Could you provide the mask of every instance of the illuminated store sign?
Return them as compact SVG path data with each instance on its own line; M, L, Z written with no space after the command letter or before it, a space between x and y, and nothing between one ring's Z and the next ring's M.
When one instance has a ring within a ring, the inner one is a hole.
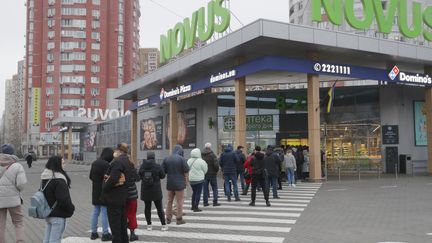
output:
M210 83L213 83L225 80L232 77L236 76L237 73L236 70L230 70L232 71L222 72L224 73L219 73L216 75L211 75L210 79Z
M407 0L389 0L385 1L373 0L362 0L363 16L356 16L355 6L358 1L350 0L312 0L312 21L321 22L327 19L333 24L339 26L343 25L343 15L351 27L363 31L371 28L372 24L376 21L379 32L387 34L391 33L393 29L393 23L398 23L399 32L405 37L410 38L416 38L422 36L428 41L432 41L432 6L423 7L422 3L414 2L408 6ZM410 15L412 19L407 19ZM323 9L324 14L321 13Z
M320 63L315 63L313 69L317 72L327 73L334 74L350 75L351 73L351 67L343 65L339 65Z
M160 100L161 100L172 97L188 92L192 90L192 86L190 85L182 85L180 86L175 88L170 90L171 91L166 91L162 88L159 96Z
M399 70L400 69L396 66L395 65L388 75L391 80L395 80L399 74L399 81L417 84L432 84L432 79L429 75L417 74L408 74Z
M139 101L138 102L138 106L140 107L148 104L149 103L149 99L147 98Z
M192 19L186 17L182 22L178 22L173 29L168 30L166 35L160 35L160 63L164 63L169 59L181 53L185 48L188 49L194 47L197 39L203 42L207 41L213 36L214 32L222 33L230 26L230 11L222 6L223 0L213 0L208 3L207 14L205 12L205 8L203 7L196 11L192 15Z
M104 109L79 108L78 111L78 117L86 117L91 118L95 120L99 119L103 121L107 120L108 119L110 120L129 115L130 111L119 110L115 109L110 109L102 110Z

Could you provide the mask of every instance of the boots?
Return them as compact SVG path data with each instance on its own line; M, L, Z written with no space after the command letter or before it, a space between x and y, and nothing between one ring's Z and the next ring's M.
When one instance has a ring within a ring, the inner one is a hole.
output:
M130 240L131 242L136 241L139 239L138 237L134 232L134 230L131 230L130 235Z

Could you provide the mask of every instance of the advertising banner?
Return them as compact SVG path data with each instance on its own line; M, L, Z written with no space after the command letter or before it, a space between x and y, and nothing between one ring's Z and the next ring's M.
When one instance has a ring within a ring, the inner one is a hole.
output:
M41 89L39 88L34 88L32 89L33 103L33 112L32 116L33 126L39 126L40 124L40 97Z
M399 144L399 140L398 125L385 125L383 126L382 127L382 143L385 144Z
M140 144L141 150L160 150L164 147L162 147L163 129L163 118L162 116L158 116L158 117L146 119L140 121Z
M185 149L191 149L196 147L196 110L192 108L191 110L181 111L177 113L178 132L177 135L177 144L181 145ZM170 128L169 117L169 113L166 117L166 149L169 149L169 139L170 135L169 132Z
M415 141L415 146L427 146L427 126L426 115L425 102L421 101L414 101L414 111Z
M249 115L247 116L246 117L246 131L273 131L273 115ZM235 117L233 116L224 116L223 118L224 122L224 126L223 130L226 131L234 131L235 129Z

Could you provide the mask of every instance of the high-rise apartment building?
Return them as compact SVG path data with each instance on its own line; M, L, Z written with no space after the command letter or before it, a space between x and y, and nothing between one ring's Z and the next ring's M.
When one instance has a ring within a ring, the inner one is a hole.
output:
M5 85L5 99L7 106L4 117L4 139L5 143L13 144L15 148L18 155L22 154L21 153L21 137L20 130L22 130L22 120L19 119L21 113L21 116L23 112L20 112L20 105L22 105L22 101L18 100L23 97L20 93L23 91L20 86L19 81L18 75L14 75L12 79L6 80Z
M159 50L156 48L142 48L139 50L140 68L139 76L142 76L148 73L155 71L159 66Z
M138 76L139 68L139 23L140 11L139 0L27 0L26 69L26 111L25 115L27 138L27 145L30 149L36 146L39 153L43 156L54 154L58 148L59 138L58 128L53 127L52 121L59 117L73 117L79 115L78 109L82 108L105 111L109 109L124 110L125 104L114 99L114 90ZM74 145L78 144L80 134L74 134ZM75 146L74 153L79 148Z

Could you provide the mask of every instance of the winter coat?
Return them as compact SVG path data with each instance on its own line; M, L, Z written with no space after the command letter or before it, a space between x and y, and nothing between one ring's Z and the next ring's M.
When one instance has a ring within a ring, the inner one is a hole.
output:
M190 184L195 184L201 182L203 182L208 169L207 163L201 157L201 153L199 148L196 148L191 151L191 157L187 162L188 165L190 169L189 172L189 178Z
M267 151L264 161L265 159L265 165L268 172L268 176L273 177L279 177L280 175L280 167L281 161L279 155L272 150L271 149Z
M303 152L304 157L304 161L302 165L302 172L305 173L309 172L310 160L309 153L306 151Z
M143 160L143 162L139 170L139 175L141 179L141 201L151 201L162 200L163 196L161 186L161 179L165 179L165 173L160 165L156 164L155 159L154 152L148 152L147 160ZM143 180L145 171L151 171L153 179L153 185L148 185L144 184Z
M173 150L172 155L164 159L163 164L162 162L162 167L164 171L167 175L167 190L172 191L177 191L184 190L186 186L186 181L185 176L189 171L189 167L186 162L183 156L183 150L180 145L176 145Z
M105 155L102 151L101 157L92 163L89 178L92 182L92 204L95 205L104 205L100 198L101 197L103 180L104 180L104 176L106 173L110 165L109 161L112 161L113 157L112 150L110 153L106 154Z
M244 178L246 179L245 180L246 184L250 184L252 183L252 175L253 171L252 170L251 161L253 160L254 156L255 155L250 155L247 159L244 164L244 169L247 169L249 173L251 176L249 179Z
M136 185L136 182L140 181L140 177L139 177L137 169L136 169L134 164L129 160L128 164L127 162L126 173L126 180L128 195L128 200L134 200L138 198L138 193Z
M128 157L124 154L116 158L111 162L107 172L107 174L109 177L107 181L103 184L102 189L102 193L101 198L104 204L108 206L122 206L126 205L128 194L128 185L126 182L122 185L117 185L122 172L124 175L127 181L129 176L127 172L129 166L128 163L130 163Z
M240 149L236 150L235 152L238 158L237 173L240 173L243 169L244 162L246 161L246 158L242 150Z
M42 181L41 186L42 188L46 187L43 193L44 194L49 206L52 207L56 201L57 202L56 206L50 214L49 217L69 218L73 215L75 208L72 202L66 177L62 174L58 172L54 172L46 168L41 175L41 179ZM46 184L50 181L48 185Z
M0 154L0 208L8 208L15 207L21 205L20 193L23 189L25 184L27 183L27 179L22 165L17 162L18 158L13 155L4 154Z
M210 148L205 148L202 153L202 158L207 164L208 170L205 176L207 178L216 176L218 171L219 171L219 165L217 157L214 153Z
M232 145L228 145L225 149L223 153L221 155L219 161L220 167L222 168L223 174L237 174L237 170L239 161L238 157L232 149Z
M293 157L292 153L287 153L284 157L284 162L285 166L287 169L290 168L296 170L297 168L296 164L296 160L294 156Z
M265 165L265 161L264 159L265 155L261 152L255 152L255 154L252 160L250 161L252 169L252 177L259 178L265 178L267 173L266 170Z

